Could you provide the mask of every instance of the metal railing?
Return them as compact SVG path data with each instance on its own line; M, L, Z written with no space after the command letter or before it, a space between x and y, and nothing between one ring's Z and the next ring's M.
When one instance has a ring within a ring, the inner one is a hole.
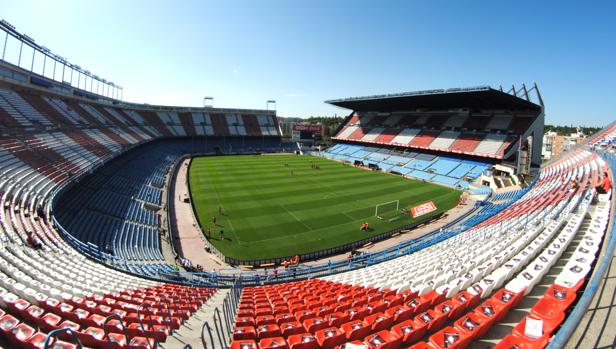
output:
M231 340L234 327L234 323L237 313L239 305L239 301L242 292L243 286L240 279L237 279L234 283L229 292L223 300L222 313L217 306L213 311L213 325L214 332L212 332L212 326L205 320L201 328L201 340L204 349L208 349L208 340L212 348L216 348L216 342L221 348L225 349L228 348Z
M152 318L152 313L150 310L151 305L147 302L143 302L137 309L137 317L142 334L144 335L147 341L149 349L156 349L158 346L158 342L156 337L152 333L153 341L153 346L150 340L150 331L154 331L154 322ZM149 332L144 324L144 323L148 319ZM145 311L145 314L142 312Z
M111 349L119 348L123 347L119 344L116 345L116 342L109 336L110 332L108 328L110 321L115 320L121 325L122 334L123 334L125 338L126 344L130 343L130 338L126 330L126 327L121 317L117 314L111 314L104 320L103 324L103 328L104 334L108 342L108 347Z
M75 341L78 349L83 348L82 344L78 337L74 331L68 328L59 328L61 329L56 329L48 333L44 343L44 349L50 349L55 347L54 341L57 336L65 334L70 338Z

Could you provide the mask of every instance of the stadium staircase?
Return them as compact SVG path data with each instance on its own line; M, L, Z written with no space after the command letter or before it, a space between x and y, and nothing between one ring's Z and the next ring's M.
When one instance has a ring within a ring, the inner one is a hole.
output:
M544 275L531 290L526 290L526 296L516 305L511 307L508 313L499 321L494 323L491 329L483 336L478 338L470 347L475 348L484 348L488 346L499 344L499 347L504 348L515 343L522 346L524 341L528 341L520 324L528 316L539 315L535 318L540 318L550 312L548 316L552 318L556 315L564 315L564 311L559 314L562 310L566 310L579 295L575 292L563 300L554 298L555 291L563 290L556 283L561 274L566 273L569 262L580 248L584 248L585 241L596 238L596 234L590 232L593 222L598 222L600 215L597 211L605 210L606 206L602 204L591 206L586 214L580 215L581 223L576 234L572 235L570 243L561 256L553 263L551 268L547 269ZM539 339L545 343L554 328L544 328L546 338ZM569 236L566 225L557 233L561 236ZM548 251L551 247L548 245L544 251ZM541 263L541 254L537 259ZM559 244L558 239L552 243ZM515 330L516 334L512 335Z
M160 344L160 348L167 349L181 348L187 344L194 348L206 348L203 344L203 338L210 339L205 333L209 330L204 327L204 323L215 324L217 320L216 309L223 309L224 305L224 301L230 293L230 289L221 289L200 309L186 322L176 331L171 335L167 337L165 342ZM224 349L217 340L213 342L206 342L207 348ZM216 331L216 327L212 330Z

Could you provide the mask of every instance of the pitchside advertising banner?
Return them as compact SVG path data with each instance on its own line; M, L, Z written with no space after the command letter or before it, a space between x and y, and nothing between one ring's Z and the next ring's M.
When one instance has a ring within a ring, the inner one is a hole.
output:
M424 215L431 212L435 211L437 208L435 205L432 201L428 201L428 202L412 207L411 208L411 214L413 218Z

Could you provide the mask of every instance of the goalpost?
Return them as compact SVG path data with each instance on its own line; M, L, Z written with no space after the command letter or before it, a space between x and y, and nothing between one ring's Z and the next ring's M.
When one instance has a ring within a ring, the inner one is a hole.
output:
M377 204L375 208L375 215L378 219L382 219L395 217L400 214L399 207L399 200L393 200L385 203Z

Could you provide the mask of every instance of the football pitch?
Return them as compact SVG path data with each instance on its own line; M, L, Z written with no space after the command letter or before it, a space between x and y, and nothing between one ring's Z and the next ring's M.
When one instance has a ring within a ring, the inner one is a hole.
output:
M399 199L400 210L432 200L437 208L433 216L453 208L457 203L461 192L456 190L428 183L411 180L385 173L364 170L319 157L291 155L248 155L239 156L198 157L192 160L189 172L191 198L200 223L206 236L215 247L226 256L241 260L262 259L291 256L334 247L376 235L413 222L410 215L395 214L387 217L401 216L396 221L375 218L375 205ZM369 231L361 231L360 226L367 221L370 227ZM211 229L211 237L206 233Z

